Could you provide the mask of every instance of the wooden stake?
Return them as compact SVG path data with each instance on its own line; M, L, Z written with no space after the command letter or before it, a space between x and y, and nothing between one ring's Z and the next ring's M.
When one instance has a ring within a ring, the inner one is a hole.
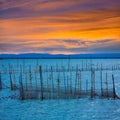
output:
M60 73L58 73L58 82L57 80L58 84L58 98L60 98Z
M107 71L106 73L106 93L108 99L108 82Z
M68 73L70 70L70 54L68 57Z
M32 100L32 92L33 94L32 89L32 76L31 69L31 65L29 69L30 82L30 97Z
M79 93L81 97L82 89L82 81L81 76L81 72L80 70L79 77L79 87L80 93Z
M93 98L93 70L91 70L91 98Z
M37 82L36 73L38 71L35 70L34 72L35 76L36 88L36 92L38 90L38 86Z
M113 87L113 97L115 100L116 96L115 85L114 79L114 75L112 73L112 77Z
M74 94L76 97L76 90L78 77L78 66L76 67L76 71L75 84L75 90Z
M80 76L78 72L78 98L80 95Z
M72 94L72 72L70 70L70 97Z
M68 96L67 96L69 99L69 87L68 80L69 78L67 74L67 92Z
M28 89L28 73L26 71L26 92Z
M103 91L102 80L102 70L101 69L100 74L101 86L101 96L103 96Z
M88 80L86 80L86 94L87 96L88 86Z
M65 75L65 71L63 69L63 73L64 81L64 85L65 95L66 93L66 80Z
M43 84L43 82L42 71L42 67L40 65L39 68L40 76L40 80L41 92L41 100L45 99L44 98L44 97Z
M82 72L83 70L83 59L82 61Z
M21 70L20 77L20 81L21 91L20 89L21 93L20 91L21 100L24 100L25 99L24 90L22 79L22 72Z
M95 71L93 71L93 79L94 91L94 97L95 95L95 88L96 90L95 83Z
M2 83L1 72L0 73L0 90L2 90Z
M9 66L9 69L10 81L11 90L13 90L13 86L12 79L12 74L11 76L12 73L10 68L10 64Z
M14 74L14 79L13 90L16 90L17 88L16 84L16 80L15 73Z
M51 77L52 87L52 91L54 94L54 87L53 74L53 69L51 65Z
M49 95L49 87L48 76L48 71L47 73L47 88L48 98L50 98Z

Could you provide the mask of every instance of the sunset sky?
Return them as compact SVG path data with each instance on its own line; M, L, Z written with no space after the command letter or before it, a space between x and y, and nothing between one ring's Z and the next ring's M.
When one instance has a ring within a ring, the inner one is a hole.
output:
M16 53L14 54L23 53L41 53L62 54L67 54L90 53L120 53L120 0L0 0L0 53Z

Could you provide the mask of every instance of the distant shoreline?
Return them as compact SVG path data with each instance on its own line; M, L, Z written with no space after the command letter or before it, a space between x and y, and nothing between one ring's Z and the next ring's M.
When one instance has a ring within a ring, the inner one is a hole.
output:
M58 54L52 55L54 54L44 54L30 53L27 53L23 54L0 54L0 59L120 59L120 53L116 53L102 54L74 54L70 55Z
M15 60L20 59L18 60L22 59L21 60L34 59L51 59L49 60L56 59L68 59L66 58L0 58L0 60L11 60L9 59L13 60L11 59ZM72 59L120 59L120 58L69 58Z

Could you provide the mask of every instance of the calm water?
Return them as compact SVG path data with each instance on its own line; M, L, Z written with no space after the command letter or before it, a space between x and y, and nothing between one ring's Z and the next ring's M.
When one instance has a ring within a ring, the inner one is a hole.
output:
M110 100L98 99L90 100L86 98L82 99L64 100L47 100L43 101L37 100L29 100L25 101L13 100L1 101L0 106L0 120L57 120L72 120L70 119L77 120L118 120L120 119L120 101L118 100Z
M10 99L0 100L0 120L57 120L107 120L120 120L120 100L97 99L90 100L92 99L89 98L82 98L80 99L76 99L56 100L43 100L45 101L37 100L26 100L22 101L15 99ZM9 63L13 65L16 69L19 69L19 65L21 65L27 68L30 64L34 69L36 66L36 64L42 65L44 67L47 65L51 65L56 66L58 63L58 66L62 66L62 65L67 67L68 65L69 64L73 66L77 64L78 64L82 67L85 67L87 62L88 66L92 63L93 67L100 66L102 62L103 67L105 67L109 68L116 65L120 66L120 60L118 59L97 59L90 61L92 60L81 60L77 59L71 60L56 59L46 60L48 59L42 60L33 60L29 59L31 60L4 60L0 61L0 70L5 71L9 70L8 69L7 67ZM116 85L116 91L119 96L120 96L120 72L119 70L117 71L110 71L110 73L114 73L115 77ZM13 93L8 89L7 89L0 91L0 97L4 96L8 96ZM4 74L5 75L1 78L4 80L4 83L9 85L8 78L8 76Z

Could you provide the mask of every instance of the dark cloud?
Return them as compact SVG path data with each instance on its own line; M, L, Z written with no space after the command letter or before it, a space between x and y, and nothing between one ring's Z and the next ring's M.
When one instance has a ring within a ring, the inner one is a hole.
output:
M91 22L98 21L103 19L107 19L113 17L118 16L120 15L119 11L120 9L119 4L120 6L120 2L117 0L101 0L103 1L97 0L96 1L90 0L86 0L82 1L76 0L78 1L68 0L59 0L61 1L53 0L34 0L36 1L30 0L19 0L21 1L15 0L4 0L0 3L2 3L0 6L0 17L4 19L7 18L18 18L29 17L42 16L59 15L79 13L79 14L82 13L95 13L99 14L100 17L96 16L98 17L92 16L88 18L81 19L82 16L78 16L78 19L72 19L71 15L70 18L66 19L62 18L62 17L58 19L57 17L53 19L52 18L48 21L55 22L69 23L78 22ZM37 8L39 4L39 8L37 10ZM103 15L100 14L102 13ZM50 5L52 6L49 6Z
M76 44L81 46L82 45L86 46L87 44L87 46L91 45L91 46L96 44L97 45L103 44L104 45L109 45L110 42L113 42L114 44L115 39L111 39L97 40L93 41L87 40L77 39L79 40L63 40L63 42L65 42L69 44L74 44L72 45Z
M14 51L19 53L26 52L40 52L51 53L55 51L58 51L62 53L65 52L82 53L109 53L113 52L111 53L116 53L120 52L120 43L114 43L112 42L116 39L111 39L97 40L96 42L92 41L92 42L84 40L62 40L64 41L58 40L57 39L52 41L61 41L61 43L60 44L53 46L44 46L45 44L45 42L39 42L39 40L36 44L36 42L23 44L18 42L19 43L10 43L12 44L8 43L8 44L6 43L0 44L0 52L9 52L9 50ZM77 44L81 46L79 47L74 48L72 47L67 48L69 47L67 47L63 44L62 43L64 43L65 41L68 45L71 44L77 43ZM42 45L43 43L43 46L39 46L40 44ZM39 45L35 47L34 46L34 45ZM47 39L46 42L48 41ZM80 45L82 44L83 46ZM87 43L87 47L86 45Z
M85 45L86 41L82 40L63 40L63 42L74 44L72 43L81 44Z
M104 43L114 42L116 40L114 39L106 39L102 40L99 40L95 42L101 43L105 44Z
M20 8L9 8L5 10L1 10L0 13L0 15L8 14L12 14L16 12L20 12Z

